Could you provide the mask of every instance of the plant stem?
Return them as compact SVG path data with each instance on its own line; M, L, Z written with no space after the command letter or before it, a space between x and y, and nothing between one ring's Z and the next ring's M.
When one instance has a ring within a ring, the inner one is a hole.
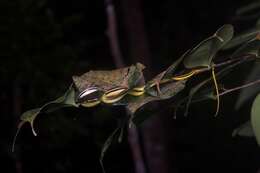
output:
M229 89L226 90L220 93L219 92L219 96L223 96L224 95L238 90L252 86L258 84L260 84L260 79L254 81L240 86Z
M190 75L189 77L182 79L184 80L188 79L194 76L195 75L205 72L209 71L213 68L219 68L227 65L231 65L228 68L223 70L224 71L225 71L245 61L250 60L250 59L248 58L252 58L251 61L252 60L256 57L251 55L247 55L239 58L227 60L227 61L216 64L213 64L212 67L208 68L195 69L191 69L191 71L195 71L194 75ZM167 79L163 79L158 83L161 84L162 84L170 82L176 81L175 78L181 76L183 76L183 72L178 75L171 77L173 78ZM187 73L184 73L184 75L187 74ZM222 73L222 71L219 72ZM189 73L191 72L187 72ZM233 63L235 64L232 64Z

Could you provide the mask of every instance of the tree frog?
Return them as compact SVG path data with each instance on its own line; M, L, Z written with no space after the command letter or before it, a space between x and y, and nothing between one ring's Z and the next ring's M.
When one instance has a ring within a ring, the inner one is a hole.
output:
M122 68L113 70L106 70L90 71L80 76L72 76L73 80L74 86L76 90L76 102L80 104L85 107L92 107L97 105L102 102L108 104L112 104L118 101L123 98L127 94L138 96L144 94L144 87L145 83L143 74L142 70L146 67L140 63L136 63L138 64Z

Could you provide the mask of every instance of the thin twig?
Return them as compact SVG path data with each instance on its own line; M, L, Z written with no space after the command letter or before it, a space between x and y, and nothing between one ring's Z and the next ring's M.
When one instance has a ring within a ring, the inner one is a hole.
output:
M260 84L260 79L256 80L252 82L239 86L231 89L228 89L220 93L219 92L219 96L223 96L224 95L238 90L252 86L258 84Z
M213 65L213 68L221 67L223 66L227 66L221 70L215 74L219 78L223 77L223 76L228 70L232 70L235 67L245 62L250 60L254 60L256 57L251 55L248 55L234 59L231 59L227 61ZM175 114L174 116L176 117L178 107L180 107L185 101L189 99L189 95L181 100L177 106L177 109L175 110ZM202 98L191 100L192 103L203 101L209 99L208 97L203 97L205 98ZM235 91L239 89L253 85L254 84L248 84L234 88L234 92ZM223 92L219 94L219 96L223 96L225 94L229 93L233 91L233 89L230 89L225 91L226 93ZM212 80L212 78L209 78L205 80L204 83L205 84ZM203 71L199 71L202 72L208 71L212 68L208 68ZM257 81L256 83L258 83Z
M246 60L250 60L250 58L254 59L256 57L251 55L245 55L247 56L243 56L238 58L230 59L226 61L219 63L211 65L213 66L211 67L218 68L231 64L237 62L235 63L240 62L242 62ZM205 68L203 69L202 69L198 72L201 72L199 73L211 70L211 68Z
M230 59L226 61L216 64L212 65L216 68L226 65L230 64L234 62L241 61L245 60L249 58L252 58L252 55L248 55L244 56L237 58Z
M216 64L214 64L210 67L206 68L195 69L191 69L192 71L196 71L196 72L189 76L183 77L184 78L179 80L186 80L195 75L212 70L212 68L219 68L225 66L227 66L226 67L217 73L216 72L216 76L217 76L234 67L246 61L253 60L255 59L255 56L250 55L246 55L239 58L227 60L227 61ZM187 72L187 70L184 70L172 78L170 79L164 79L160 80L159 84L162 84L171 82L176 81L175 77L180 77L184 72L184 76L185 74L186 76L185 71ZM212 79L210 78L206 81L210 81Z

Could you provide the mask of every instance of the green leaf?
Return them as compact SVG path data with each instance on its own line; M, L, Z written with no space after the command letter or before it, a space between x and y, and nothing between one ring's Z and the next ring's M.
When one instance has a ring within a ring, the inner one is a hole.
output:
M233 138L235 136L242 136L249 137L253 137L255 136L254 133L252 126L250 121L247 121L247 122L243 124L234 130L232 134Z
M190 51L191 50L188 50L178 59L170 66L166 69L164 74L162 78L164 79L168 79L172 77L173 77L174 74L176 70L179 65Z
M16 135L14 139L14 144L15 142L15 140L20 128L27 122L31 125L31 128L34 135L36 136L37 134L35 131L34 126L34 122L38 114L43 112L48 113L61 108L64 107L78 107L78 104L75 103L75 93L74 89L71 84L71 86L70 87L63 96L60 97L53 101L47 103L41 107L30 110L27 111L22 114L20 119L21 121L18 126L17 134Z
M255 99L252 106L251 111L251 123L253 128L254 134L255 134L258 145L260 145L260 94L258 94Z
M232 25L227 24L223 26L214 33L214 35L206 39L200 43L194 48L190 51L190 52L184 59L184 66L187 68L208 67L210 67L211 64L213 59L216 55L219 50L228 42L232 39L234 31Z
M260 45L260 33L258 33L254 38L248 41L234 52L231 56L231 58L232 58L245 55L252 55L256 57L259 57Z
M168 99L173 97L183 90L185 87L185 85L186 81L184 80L181 81L173 82L166 84L165 84L161 87L161 91L160 95L155 88L151 88L143 95L139 97L130 97L126 98L128 103L127 106L127 108L132 116L132 121L134 117L135 118L134 114L135 114L137 110L146 104L150 102ZM149 117L144 118L145 119Z
M35 132L33 124L34 124L34 121L37 115L41 112L41 108L34 108L36 109L29 110L23 113L20 119L21 120L21 124L24 124L25 122L29 122L31 126L32 132L36 137L37 135L37 133ZM19 127L21 127L20 125Z
M105 173L105 171L103 161L105 154L111 145L116 136L120 129L120 127L117 127L109 136L106 140L102 147L102 148L99 160L100 162L101 168L102 166L103 173Z
M256 2L251 3L243 7L239 8L236 12L237 15L245 15L243 14L248 13L252 11L256 10L260 8L260 1L256 1Z
M220 45L221 47L228 43L233 37L234 33L234 27L232 25L228 24L224 25L216 31L216 33L212 36L214 37L218 37L221 41L222 39L222 44Z
M161 89L161 93L159 94L156 89L155 87L151 88L149 88L149 91L146 90L145 94L142 95L138 97L129 95L124 98L117 103L120 105L126 105L127 111L128 109L130 116L131 114L129 127L130 126L133 124L137 125L147 119L151 114L148 113L142 114L142 118L136 117L135 113L142 107L146 104L155 101L169 99L173 97L183 90L185 86L185 80L182 81L172 82L171 83L163 84Z
M210 81L213 79L210 78L206 80L205 80L198 84L194 87L192 87L190 91L188 96L188 100L186 104L186 106L184 116L187 116L188 115L188 111L193 98L196 93L204 86Z
M254 28L244 32L236 36L229 42L223 47L223 50L225 50L233 48L251 40L256 37L256 36L260 31L260 25Z
M105 141L102 147L99 160L100 162L101 168L102 166L103 173L105 173L105 171L103 161L105 155L107 151L111 145L114 139L117 138L117 142L122 142L124 132L124 128L127 123L129 119L129 116L126 116L122 118L118 121L118 126L109 136Z
M237 99L236 98L236 102L235 109L238 110L246 103L252 99L260 92L260 88L259 85L255 85L248 87L241 89L241 90ZM250 68L247 68L246 78L244 82L242 83L247 84L253 81L259 80L260 72L260 62L258 61L254 61L253 67L251 63L250 67L251 66Z
M208 78L195 86L190 90L187 100L188 100L186 105L185 116L188 114L188 110L194 96L196 96L195 94L205 86L212 80L212 78ZM217 78L220 79L231 73L233 69L237 66L241 64L241 62L237 62L232 64L231 64L227 66L218 72L216 74ZM210 94L206 97L212 99L215 97L212 94L212 92L207 94ZM205 97L202 94L203 98L195 98L199 100L204 100ZM187 98L182 99L184 100ZM200 93L197 94L200 95ZM198 97L200 97L199 95ZM180 104L182 104L181 102Z

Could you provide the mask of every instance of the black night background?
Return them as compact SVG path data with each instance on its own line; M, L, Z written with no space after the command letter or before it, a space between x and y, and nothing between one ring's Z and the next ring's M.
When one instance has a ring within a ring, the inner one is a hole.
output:
M186 51L211 34L224 24L229 23L234 24L236 33L252 25L252 21L242 20L236 20L235 14L238 8L251 2L246 0L232 1L224 0L208 1L162 0L158 1L138 0L39 0L1 0L0 5L1 12L0 23L0 54L1 58L0 69L0 160L1 172L10 173L80 173L86 172L101 173L102 169L99 163L99 158L101 147L108 135L112 132L116 125L116 119L126 113L123 107L115 107L99 105L92 108L65 108L49 114L40 114L35 121L35 126L38 136L34 137L28 123L23 127L17 137L14 153L11 151L13 139L20 116L24 111L37 107L63 94L72 82L72 75L79 75L91 70L108 70L141 62L146 66L145 75L149 79L163 70ZM126 129L122 143L115 142L107 152L104 159L104 165L107 173L216 173L224 172L241 173L260 173L260 150L254 138L242 137L232 137L232 131L249 118L253 98L239 110L233 109L239 92L222 97L219 117L214 118L215 105L214 101L196 103L191 106L189 117L182 117L182 111L178 112L177 120L173 118L174 109L160 109L170 102L159 103L155 105L157 111L139 127L131 133ZM229 82L234 84L238 81L243 81L243 76L250 67L245 65ZM144 165L143 170L136 167L140 163ZM133 152L139 152L139 158Z

